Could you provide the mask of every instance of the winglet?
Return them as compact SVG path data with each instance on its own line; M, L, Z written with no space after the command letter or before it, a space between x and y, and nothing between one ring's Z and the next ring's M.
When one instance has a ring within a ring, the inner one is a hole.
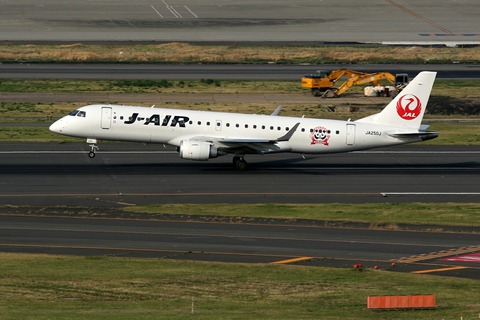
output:
M277 107L275 111L270 115L272 116L277 116L279 114L283 107L282 105L281 105Z
M281 137L276 140L278 142L285 141L289 141L290 139L293 135L299 126L300 124L300 122L298 122L293 128L288 131L285 135Z

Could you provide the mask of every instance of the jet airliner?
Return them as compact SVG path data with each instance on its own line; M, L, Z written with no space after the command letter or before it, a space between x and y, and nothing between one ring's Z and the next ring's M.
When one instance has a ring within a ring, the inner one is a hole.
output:
M177 147L180 158L192 160L205 160L232 153L234 166L239 169L244 169L248 166L244 158L248 154L264 154L286 152L305 154L314 154L348 152L421 141L436 138L438 133L425 130L429 127L421 124L437 72L423 71L416 76L401 93L396 96L381 112L353 121L347 121L279 116L280 106L272 115L263 115L141 107L104 104L87 105L54 122L49 128L52 132L75 137L86 138L91 148L89 155L92 159L98 150L97 140L108 140L167 144Z

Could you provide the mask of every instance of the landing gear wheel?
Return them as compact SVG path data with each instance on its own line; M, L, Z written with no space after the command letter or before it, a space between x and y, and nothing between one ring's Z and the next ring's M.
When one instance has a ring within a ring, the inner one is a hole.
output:
M233 159L233 163L234 163L236 169L241 170L246 170L248 166L247 162L245 161L243 157L237 156L236 155Z
M92 147L91 148L91 150L88 155L90 158L94 158L95 156L95 152L99 150L99 147L97 145L93 144L92 144L88 146Z
M236 163L236 169L240 170L242 171L247 169L248 165L246 161L242 159L240 160Z

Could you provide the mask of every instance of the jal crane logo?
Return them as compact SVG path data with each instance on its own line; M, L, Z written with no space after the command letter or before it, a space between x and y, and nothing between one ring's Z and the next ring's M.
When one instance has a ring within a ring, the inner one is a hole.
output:
M419 98L412 94L407 94L402 96L401 96L397 103L396 108L397 106L397 112L400 117L406 120L412 120L416 118L420 115L422 109L422 105Z

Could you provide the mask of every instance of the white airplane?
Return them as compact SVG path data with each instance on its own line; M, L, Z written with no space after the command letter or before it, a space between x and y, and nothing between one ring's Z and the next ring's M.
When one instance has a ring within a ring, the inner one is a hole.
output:
M278 116L281 106L271 115L263 115L153 108L99 104L82 107L57 121L50 126L50 131L64 135L85 138L92 148L88 155L93 158L98 148L97 139L135 142L168 144L177 147L180 158L194 160L205 160L228 154L234 154L233 163L237 169L246 169L247 163L244 159L245 154L264 154L286 152L306 154L339 153L416 142L436 138L437 132L426 131L427 127L421 123L437 72L423 71L379 113L354 121L346 121Z

